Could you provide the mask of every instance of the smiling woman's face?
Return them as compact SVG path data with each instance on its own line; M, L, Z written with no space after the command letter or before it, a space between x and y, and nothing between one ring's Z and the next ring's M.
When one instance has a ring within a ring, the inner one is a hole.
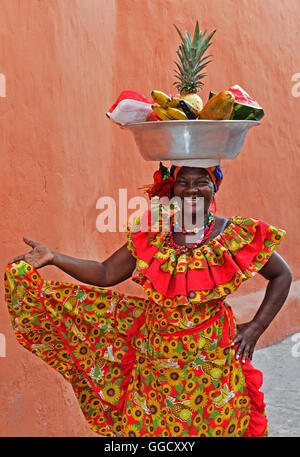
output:
M208 216L209 209L214 193L214 186L209 174L204 168L182 167L177 176L174 186L174 196L180 197L182 199L182 203L185 210L195 214L196 210L196 198L203 197L204 199L204 217Z

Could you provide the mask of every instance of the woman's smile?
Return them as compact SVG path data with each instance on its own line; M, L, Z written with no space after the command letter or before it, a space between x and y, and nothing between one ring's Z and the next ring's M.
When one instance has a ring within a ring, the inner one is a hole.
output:
M183 205L186 206L196 208L198 202L199 205L200 204L203 197L183 197Z

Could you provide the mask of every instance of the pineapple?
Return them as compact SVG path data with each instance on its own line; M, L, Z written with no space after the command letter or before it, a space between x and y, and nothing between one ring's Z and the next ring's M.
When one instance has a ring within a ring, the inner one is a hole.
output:
M77 301L77 297L75 296L69 296L64 303L64 307L69 311L71 311L75 308Z
M100 369L105 365L106 361L106 360L99 355L102 353L98 352L97 351L95 358L95 366Z
M67 298L64 303L64 308L65 308L69 311L75 311L76 306L78 301L84 299L85 297L86 296L84 291L82 290L78 290L76 294L77 295L72 295Z
M204 69L210 61L207 61L211 56L202 57L211 44L210 41L216 30L215 30L205 37L207 30L202 33L199 29L199 24L197 20L193 38L192 40L187 30L185 39L176 25L174 25L182 41L177 51L179 62L175 62L178 70L175 71L175 76L179 81L173 82L180 94L181 98L194 106L200 112L203 106L202 100L197 93L203 85L202 79L206 76L203 72Z
M16 283L12 291L11 296L12 300L22 300L24 297L24 289L20 282L16 282Z
M222 372L223 370L219 366L212 362L208 361L204 361L202 365L202 369L204 373L210 376L214 379L217 379L221 377L222 376Z
M198 368L200 365L203 372L208 375L214 379L218 379L222 376L223 372L223 366L225 362L226 361L220 360L215 360L214 362L207 360L206 360L204 356L198 354L195 358L193 362L193 366L197 368Z
M209 338L202 336L199 339L198 344L198 348L204 350L209 350L211 346L212 342L213 341Z
M191 418L192 414L192 410L193 409L181 402L175 402L175 399L169 396L167 396L165 402L166 406L170 409L172 414L179 419L183 421L187 421Z

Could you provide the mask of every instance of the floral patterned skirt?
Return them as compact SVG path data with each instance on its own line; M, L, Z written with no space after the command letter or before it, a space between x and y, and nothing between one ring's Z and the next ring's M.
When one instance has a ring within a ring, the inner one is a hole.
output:
M40 275L31 265L22 261L8 266L5 272L5 294L13 328L20 344L43 360L61 374L72 386L86 420L93 431L104 436L134 437L235 436L267 436L267 420L264 413L263 393L258 390L262 384L262 374L253 368L249 360L243 364L234 358L235 350L230 346L236 331L235 319L229 306L223 300L213 300L204 304L169 308L164 308L149 299L122 294L116 291L96 287L45 280Z

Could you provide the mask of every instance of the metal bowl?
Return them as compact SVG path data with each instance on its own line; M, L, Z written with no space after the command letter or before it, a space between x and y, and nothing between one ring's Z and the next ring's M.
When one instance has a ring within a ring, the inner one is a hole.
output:
M140 123L123 125L121 128L131 131L133 134L138 148L143 158L148 161L201 159L199 158L212 159L233 159L238 155L241 149L248 131L251 127L259 125L261 122L248 120L220 120L216 121L208 120L173 120L169 121L144 122Z

